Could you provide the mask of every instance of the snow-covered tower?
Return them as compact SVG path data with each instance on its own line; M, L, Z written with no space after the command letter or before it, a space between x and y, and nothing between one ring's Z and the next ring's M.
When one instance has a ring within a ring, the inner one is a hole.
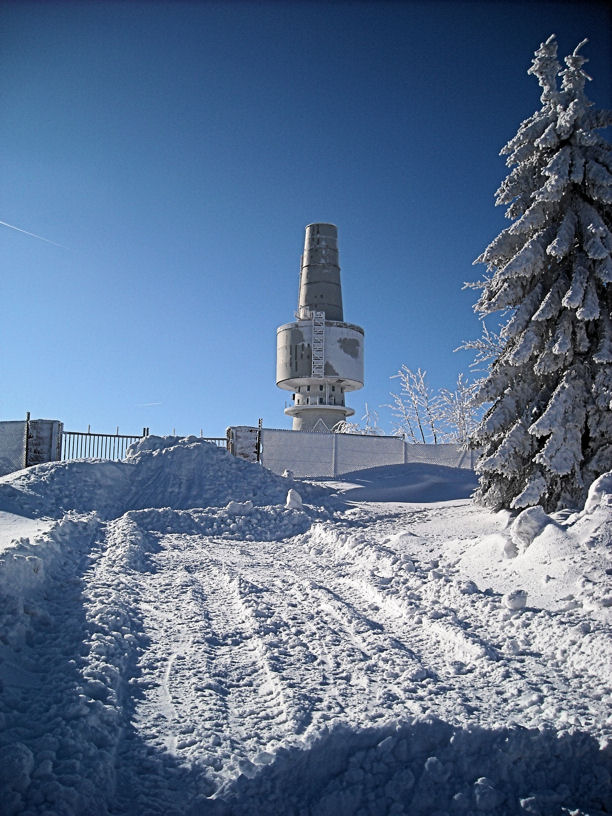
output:
M297 321L281 325L277 330L277 358L276 381L279 388L292 391L293 404L285 409L285 413L293 417L293 431L330 431L338 422L355 413L345 405L345 393L364 387L364 332L361 327L344 322L337 242L337 228L334 224L316 223L307 226L300 275Z

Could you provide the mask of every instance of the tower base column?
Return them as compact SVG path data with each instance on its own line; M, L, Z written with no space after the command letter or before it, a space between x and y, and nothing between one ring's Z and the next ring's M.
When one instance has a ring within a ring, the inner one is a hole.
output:
M313 405L314 406L295 406L285 409L285 413L293 417L292 431L308 431L331 432L334 426L348 417L354 415L354 410L345 406L336 406L327 408Z

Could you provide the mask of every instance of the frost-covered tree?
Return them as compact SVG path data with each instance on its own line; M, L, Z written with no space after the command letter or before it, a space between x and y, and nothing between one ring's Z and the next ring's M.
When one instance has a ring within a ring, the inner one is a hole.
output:
M475 419L475 408L473 399L474 395L475 384L468 381L464 374L460 372L454 391L442 387L439 392L438 406L438 418L444 429L444 441L466 446L468 442L470 433L474 430L476 424Z
M362 424L355 422L349 422L343 420L335 424L332 429L333 433L355 434L364 435L376 435L374 436L384 435L379 426L379 419L378 412L369 408L368 403L365 403L365 413L361 420Z
M393 434L404 436L411 444L437 444L441 442L448 442L467 445L469 435L476 423L475 418L477 411L473 401L475 383L470 383L463 373L460 373L454 391L443 387L436 393L427 384L425 371L418 369L414 372L404 364L399 371L390 379L399 379L401 387L399 393L391 393L393 402L385 407L390 408L395 419ZM474 348L473 344L466 344L466 348Z
M438 425L438 399L426 382L426 372L419 369L415 372L403 364L397 374L393 375L392 379L399 378L400 386L400 393L391 393L393 401L390 407L396 419L395 433L399 432L405 434L410 442L422 444L429 442L438 443L439 430Z
M470 440L483 450L476 467L481 481L477 496L486 506L520 508L540 503L547 511L581 504L593 479L612 468L612 294L612 150L598 130L612 124L612 111L595 111L585 94L585 58L579 52L585 41L566 59L563 71L556 58L557 47L554 34L537 50L529 72L540 81L542 107L520 125L517 135L502 149L512 170L497 191L496 204L507 205L506 217L514 221L486 249L476 262L487 263L488 271L475 310L482 316L501 311L507 315L500 335L504 345L477 393L477 402L490 405Z
M379 415L377 411L370 408L367 402L365 404L365 413L361 420L364 424L362 432L366 435L383 435L383 431L379 428Z
M343 434L356 434L363 435L363 427L357 422L349 422L345 420L342 420L333 425L332 430L331 428L332 433Z
M392 403L383 407L390 408L395 421L392 432L395 435L403 436L410 444L416 444L424 440L418 439L415 432L414 417L411 405L407 403L401 394L395 393L391 393Z

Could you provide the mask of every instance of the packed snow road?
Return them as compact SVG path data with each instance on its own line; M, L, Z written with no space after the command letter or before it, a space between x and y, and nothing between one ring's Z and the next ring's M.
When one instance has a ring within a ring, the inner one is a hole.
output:
M1 704L0 781L4 812L18 814L265 814L610 813L610 753L612 678L609 577L610 519L608 492L592 498L590 512L549 518L529 512L520 524L473 506L469 499L421 503L353 502L312 485L293 483L236 460L198 440L152 440L135 447L126 463L72 463L40 467L0 480L0 522L21 536L2 543L0 585L3 597L0 649ZM284 501L290 486L300 491L305 504Z

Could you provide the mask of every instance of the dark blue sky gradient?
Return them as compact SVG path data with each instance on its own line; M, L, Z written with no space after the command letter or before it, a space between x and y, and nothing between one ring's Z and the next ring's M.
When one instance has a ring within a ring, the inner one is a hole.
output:
M507 223L493 193L507 172L499 150L540 103L537 81L526 74L535 48L554 31L562 58L587 36L589 95L599 107L612 107L611 17L605 3L426 2L422 3L8 3L0 7L3 66L0 75L0 219L63 245L62 249L0 225L1 301L0 419L20 419L25 413L61 419L69 429L138 431L222 434L229 423L289 427L282 411L286 397L274 384L276 326L292 319L297 297L299 262L305 224L328 220L338 225L346 318L366 330L366 387L348 400L360 418L366 401L373 409L388 401L390 378L402 364L427 369L432 387L452 386L459 371L467 369L471 356L452 349L480 331L471 307L476 294L461 287L483 273L472 261ZM388 412L380 411L382 423L390 428Z

